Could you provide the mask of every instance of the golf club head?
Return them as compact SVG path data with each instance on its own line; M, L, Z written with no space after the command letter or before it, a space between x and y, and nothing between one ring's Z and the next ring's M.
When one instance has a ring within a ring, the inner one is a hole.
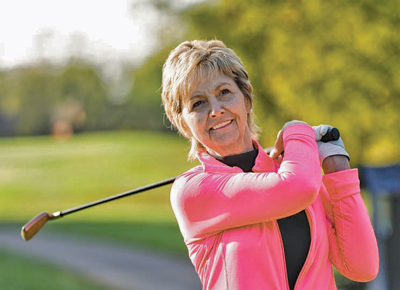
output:
M21 234L22 238L26 241L28 241L37 234L37 232L41 230L41 228L45 225L48 220L51 220L56 218L60 218L61 216L60 212L55 212L57 213L50 214L46 212L43 212L35 217L22 227Z

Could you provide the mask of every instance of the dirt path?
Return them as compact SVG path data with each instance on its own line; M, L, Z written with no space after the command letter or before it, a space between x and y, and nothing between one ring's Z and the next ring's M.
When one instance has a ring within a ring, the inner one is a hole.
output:
M28 242L23 241L19 234L20 228L0 227L0 248L12 252L16 252L27 256L38 257L43 260L78 272L112 289L128 290L153 290L157 289L170 290L201 290L201 285L193 266L188 259L180 259L164 254L156 253L141 249L117 246L108 242L68 235L58 235L46 233L41 233Z

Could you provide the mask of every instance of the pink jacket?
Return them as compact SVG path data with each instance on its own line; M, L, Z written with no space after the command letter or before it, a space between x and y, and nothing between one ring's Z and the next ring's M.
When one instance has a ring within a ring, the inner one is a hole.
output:
M379 261L377 245L373 229L361 196L357 169L343 171L322 176L318 156L318 149L316 145L314 131L308 125L294 125L284 130L285 155L282 162L274 162L264 151L256 141L259 151L252 173L245 173L238 167L229 167L205 153L198 153L203 166L197 166L178 177L171 190L171 203L189 252L190 258L201 280L204 289L220 290L224 289L235 290L288 289L284 251L277 219L289 216L306 209L311 231L311 245L306 261L296 283L295 290L312 289L336 289L332 266L349 279L360 281L372 280L377 275Z

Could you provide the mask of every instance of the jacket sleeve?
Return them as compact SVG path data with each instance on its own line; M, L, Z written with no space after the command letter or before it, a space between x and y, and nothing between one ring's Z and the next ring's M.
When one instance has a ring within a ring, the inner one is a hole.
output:
M173 185L171 192L171 204L183 235L185 239L202 238L222 230L289 216L301 211L312 203L318 195L321 184L322 176L319 164L318 150L313 129L307 125L292 125L284 130L284 140L285 156L278 172L260 173L234 173L230 172L212 173L201 171L190 171L177 178Z
M376 277L379 267L379 257L377 243L373 228L368 213L361 196L357 169L352 169L324 175L323 180L326 190L323 190L322 197L328 222L328 227L330 254L330 260L338 271L346 277L352 280L360 282L364 282L372 280Z

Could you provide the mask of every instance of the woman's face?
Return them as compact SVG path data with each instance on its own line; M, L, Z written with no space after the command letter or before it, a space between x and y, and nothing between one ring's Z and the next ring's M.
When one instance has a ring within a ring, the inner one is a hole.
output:
M234 81L225 75L221 74L217 74L205 81L199 81L194 83L192 91L183 101L183 119L193 137L202 144L210 154L222 156L232 155L246 152L253 149L250 131L247 124L247 116L251 109L249 105L246 104L245 97Z

